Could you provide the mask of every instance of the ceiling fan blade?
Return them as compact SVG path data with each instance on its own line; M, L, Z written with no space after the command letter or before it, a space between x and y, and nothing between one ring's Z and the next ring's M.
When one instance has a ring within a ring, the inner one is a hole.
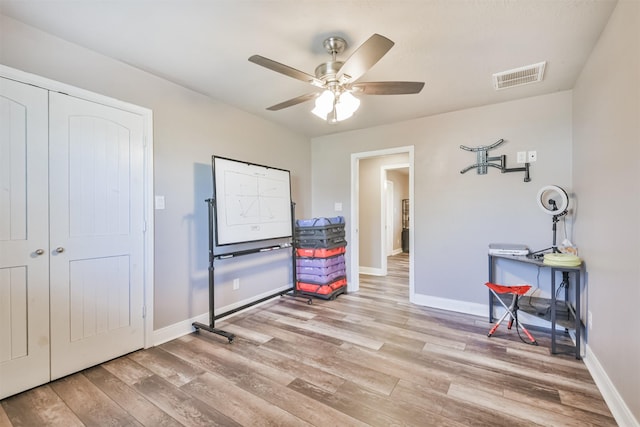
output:
M280 103L267 108L267 110L272 111L277 111L286 108L317 98L322 92L315 92L296 97Z
M248 60L258 65L262 66L271 70L288 76L311 84L318 87L324 87L324 83L322 81L311 75L288 66L277 62L259 55L253 55Z
M354 81L359 78L382 58L393 46L394 42L385 37L378 34L373 34L370 38L361 45L344 63L337 75L338 81Z
M344 86L349 89L353 89L354 93L360 93L370 95L388 95L411 94L418 94L426 84L422 82L389 81L391 82L361 82Z

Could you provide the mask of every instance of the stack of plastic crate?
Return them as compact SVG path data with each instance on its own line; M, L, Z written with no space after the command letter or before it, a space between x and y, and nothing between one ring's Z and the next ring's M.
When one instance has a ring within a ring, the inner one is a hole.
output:
M338 295L346 291L347 281L344 255L346 251L345 228L344 216L328 218L317 218L296 220L295 235L296 257L296 290L304 294L329 299L333 299Z

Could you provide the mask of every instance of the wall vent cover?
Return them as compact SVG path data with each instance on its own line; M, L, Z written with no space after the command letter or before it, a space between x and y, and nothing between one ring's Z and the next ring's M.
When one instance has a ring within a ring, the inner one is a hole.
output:
M493 84L495 89L498 90L509 88L542 81L545 69L546 61L522 67L501 72L493 74Z

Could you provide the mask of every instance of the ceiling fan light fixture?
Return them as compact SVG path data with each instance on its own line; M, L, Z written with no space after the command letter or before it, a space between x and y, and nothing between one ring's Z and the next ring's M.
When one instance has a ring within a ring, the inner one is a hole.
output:
M331 123L334 123L345 120L351 117L360 106L360 100L348 92L344 92L337 94L330 90L325 90L320 96L316 98L315 107L311 112L318 117Z
M336 113L336 117L337 121L341 121L350 118L360 106L360 100L354 96L349 92L343 92L339 97L335 105Z
M326 90L315 100L315 107L312 111L312 113L323 120L327 120L327 117L334 107L335 97L334 93L330 90Z

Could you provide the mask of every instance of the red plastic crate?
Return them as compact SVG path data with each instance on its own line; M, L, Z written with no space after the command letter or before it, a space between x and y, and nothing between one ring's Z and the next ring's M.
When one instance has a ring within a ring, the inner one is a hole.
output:
M344 277L331 283L323 285L309 283L298 281L296 288L297 290L308 294L327 295L331 294L335 291L347 285L347 279Z
M296 256L302 257L327 258L346 253L346 246L341 246L339 247L329 249L325 248L296 248Z

